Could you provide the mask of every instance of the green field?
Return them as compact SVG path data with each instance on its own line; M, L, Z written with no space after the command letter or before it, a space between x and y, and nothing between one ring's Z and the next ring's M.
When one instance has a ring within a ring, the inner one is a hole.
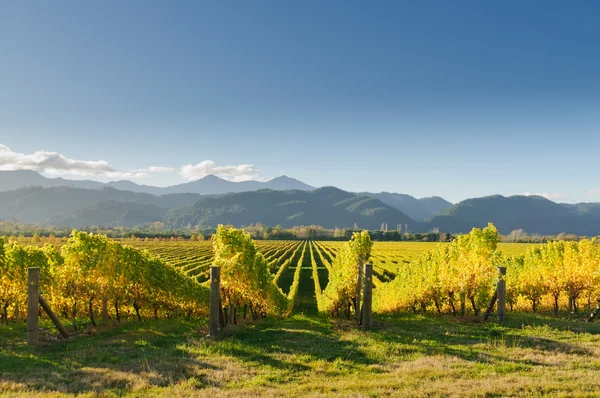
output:
M600 386L600 325L533 315L510 314L508 325L482 324L469 319L458 320L447 317L408 314L376 318L376 328L368 332L358 330L347 321L331 320L315 314L298 313L289 319L269 319L241 326L229 336L219 341L206 340L206 320L147 321L142 324L131 322L105 330L92 329L68 342L52 343L29 349L24 343L24 325L0 327L0 393L16 396L71 396L77 394L85 396L328 396L538 396L546 394L556 396L595 396Z

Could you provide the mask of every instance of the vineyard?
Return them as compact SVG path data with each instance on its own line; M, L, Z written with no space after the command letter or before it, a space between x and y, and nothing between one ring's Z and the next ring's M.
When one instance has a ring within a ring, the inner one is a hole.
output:
M77 232L68 241L43 239L20 241L12 238L1 246L3 272L0 278L0 306L3 323L24 317L26 269L37 265L42 271L42 289L52 305L77 328L77 322L87 317L94 326L100 315L118 320L134 316L139 320L146 318L168 318L174 316L204 316L207 310L209 268L223 260L222 267L230 267L229 288L224 288L225 312L243 310L244 316L263 317L269 314L289 315L295 312L338 314L344 311L349 318L354 297L357 263L368 261L373 264L374 312L382 313L403 311L478 315L490 300L497 277L496 266L507 265L508 304L511 310L552 311L556 314L562 309L576 312L583 307L589 311L598 296L598 246L595 241L554 242L543 245L499 244L498 234L492 226L463 236L449 244L381 242L369 243L362 253L349 253L349 243L324 241L268 241L246 242L245 250L255 250L245 265L230 254L215 253L216 241L144 240L134 238L117 241ZM226 238L238 242L247 239L242 232L239 236ZM262 271L247 270L261 262ZM258 298L269 297L270 303ZM222 244L230 248L231 242Z
M220 388L227 387L233 395L315 395L328 394L361 395L367 391L385 395L538 395L588 395L596 390L600 366L599 324L568 318L594 306L598 298L600 251L595 239L539 245L502 244L493 225L448 243L371 242L368 233L356 233L350 242L310 241L252 241L240 230L220 228L212 241L157 240L125 239L117 241L76 231L68 241L48 238L0 240L0 308L4 325L0 327L0 390L19 395L29 392L102 395L227 395ZM42 319L44 345L33 349L24 345L28 267L40 267L40 291L74 338L54 345L55 332L47 317ZM373 263L373 310L377 315L374 329L360 332L354 321L359 263ZM224 340L206 340L211 265L220 266L222 321L233 328ZM492 322L483 323L481 315L493 295L499 265L506 266L508 321L502 325ZM293 380L292 390L280 388ZM463 394L452 388L457 384L464 388Z

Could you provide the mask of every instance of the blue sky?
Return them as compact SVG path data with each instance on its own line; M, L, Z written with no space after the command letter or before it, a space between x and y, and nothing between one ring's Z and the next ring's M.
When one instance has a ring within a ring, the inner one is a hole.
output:
M48 175L105 180L127 178L150 185L171 185L213 172L229 179L268 179L284 173L316 186L334 185L346 190L403 192L418 196L440 195L452 201L492 194L543 193L557 201L600 201L599 161L600 143L600 55L596 41L600 35L600 6L597 2L519 1L485 2L472 1L374 2L334 1L199 1L55 2L0 2L0 161L0 169L31 168Z

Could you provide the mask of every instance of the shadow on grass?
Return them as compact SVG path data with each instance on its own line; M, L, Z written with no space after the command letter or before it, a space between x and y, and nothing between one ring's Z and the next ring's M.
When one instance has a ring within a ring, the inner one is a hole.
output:
M382 317L381 325L370 332L370 338L389 346L396 346L399 354L445 355L483 364L503 362L518 364L544 366L540 362L510 358L507 350L514 348L531 348L547 354L566 354L582 356L594 356L595 352L579 344L561 340L555 335L564 331L595 333L600 332L600 325L589 325L574 324L570 321L527 315L512 314L512 318L506 325L478 322L461 322L460 318L441 316L404 314Z
M56 392L71 394L88 393L104 395L110 393L119 395L124 392L147 388L177 384L194 379L196 389L209 384L214 386L216 382L207 380L207 372L219 372L220 368L209 363L199 360L188 353L181 347L197 334L199 323L179 321L149 321L142 324L130 323L108 330L100 331L96 335L75 337L68 341L46 344L35 347L27 347L24 342L24 327L14 326L23 333L21 339L0 340L0 383L11 383L27 391ZM0 329L0 337L8 335Z
M342 359L355 365L362 365L374 363L360 349L358 344L344 340L335 332L329 319L318 315L314 316L308 316L300 314L287 319L274 319L251 325L237 331L234 335L215 344L210 348L215 352L221 355L231 356L252 364L274 368L295 371L309 370L311 361L331 361Z
M375 364L400 362L423 356L451 356L477 364L520 370L545 364L529 359L517 359L513 348L531 348L547 355L565 354L589 357L594 353L581 344L581 340L597 338L593 334L600 334L600 325L569 321L541 316L509 314L509 322L503 326L492 323L475 323L450 317L406 314L377 317L377 327L370 331L357 331L350 321L335 320L316 314L299 314L287 319L268 319L238 328L231 336L215 341L204 340L197 330L206 324L202 321L187 322L182 320L130 323L95 335L77 337L70 341L30 348L24 345L25 327L0 329L0 383L12 383L23 390L45 392L108 394L141 391L148 388L194 382L193 389L208 386L224 386L237 377L253 373L243 368L263 371L273 381L289 381L323 368L323 363L342 363L344 371L370 372ZM308 286L313 282L308 271L303 269L301 284L302 300L306 300L305 310L311 309Z

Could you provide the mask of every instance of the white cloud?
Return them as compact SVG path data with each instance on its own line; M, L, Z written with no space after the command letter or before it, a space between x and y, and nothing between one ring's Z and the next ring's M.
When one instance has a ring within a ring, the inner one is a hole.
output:
M31 154L27 154L14 152L6 146L0 144L0 170L33 170L41 172L59 172L61 171L84 175L100 175L118 172L108 164L108 162L102 160L94 161L86 161L69 159L62 155L56 152L42 151L37 151Z
M0 144L0 170L6 171L21 170L34 170L49 176L61 176L70 175L86 177L93 176L100 178L115 178L126 179L147 178L156 173L168 173L178 171L173 167L153 166L145 168L129 170L117 170L106 161L102 160L77 160L68 158L57 152L39 151L29 154L15 152L5 145ZM216 161L206 160L194 165L190 164L182 166L179 170L180 175L189 180L195 180L211 174L234 182L253 180L264 180L257 176L259 169L250 164L217 166Z
M593 189L588 191L588 195L592 196L596 196L600 195L600 189Z
M225 179L238 182L252 180L258 179L256 175L260 170L252 165L245 164L234 166L217 166L215 161L209 160L205 160L195 165L189 164L182 166L180 170L180 175L189 180L195 180L211 174Z
M27 154L15 152L5 145L0 144L0 170L6 171L23 170L34 170L48 175L57 176L68 174L80 176L96 176L114 178L136 178L149 177L150 173L174 171L174 168L160 167L156 166L138 170L122 171L117 170L104 160L88 161L90 160L78 160L70 159L59 153L47 151L37 151L31 154Z
M147 167L147 171L151 173L156 173L171 172L175 171L175 168L167 167L153 166L148 168Z
M554 200L559 200L568 198L568 195L561 193L546 193L548 192L540 193L536 193L526 192L522 195L529 196L541 196L547 198L545 199Z

